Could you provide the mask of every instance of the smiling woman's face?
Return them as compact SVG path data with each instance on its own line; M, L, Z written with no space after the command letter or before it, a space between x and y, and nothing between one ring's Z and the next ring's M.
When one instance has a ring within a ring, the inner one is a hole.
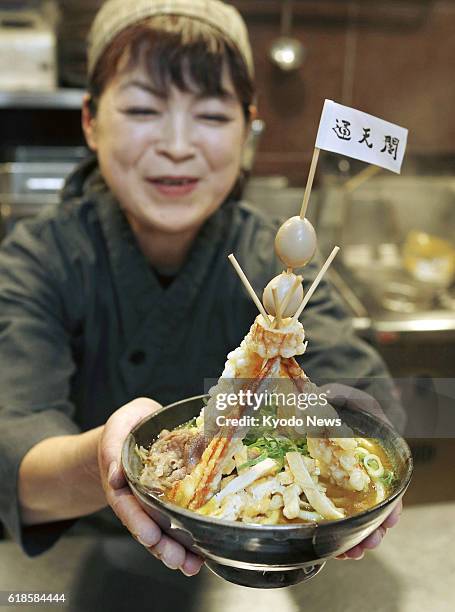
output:
M201 97L196 90L187 93L171 85L168 96L163 97L156 92L145 69L139 67L132 71L118 74L108 85L100 98L96 117L89 118L85 112L84 128L89 146L96 151L103 177L133 226L138 229L152 229L167 233L197 230L222 203L233 187L238 176L247 128L242 106L237 97L227 68L223 70L222 86L225 93L223 97Z

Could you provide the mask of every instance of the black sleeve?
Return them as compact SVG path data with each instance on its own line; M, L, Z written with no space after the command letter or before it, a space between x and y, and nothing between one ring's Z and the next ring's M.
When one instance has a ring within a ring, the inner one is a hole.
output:
M21 525L17 484L19 466L25 454L40 441L49 437L78 433L79 429L74 421L74 408L69 399L70 380L75 368L72 358L69 334L65 325L62 293L66 280L61 278L62 270L58 268L59 255L57 246L46 223L23 223L5 240L0 251L0 478L0 521L29 556L45 551L74 520L25 528Z

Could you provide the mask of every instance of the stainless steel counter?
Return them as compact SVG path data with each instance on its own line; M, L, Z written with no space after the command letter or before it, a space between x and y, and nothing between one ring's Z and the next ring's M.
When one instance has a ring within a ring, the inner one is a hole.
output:
M63 538L51 551L36 559L27 559L12 542L0 543L0 590L65 592L70 601L62 609L80 612L107 610L114 612L130 609L190 612L243 612L275 610L282 612L352 612L369 609L379 612L450 612L455 608L455 592L453 586L455 575L455 502L407 507L398 526L389 531L380 548L367 554L362 561L330 561L320 575L306 585L272 591L252 590L223 582L204 568L197 578L189 578L168 569L154 559L139 545L129 537L98 539L80 536ZM36 610L56 610L58 606L40 607Z
M84 91L80 89L64 88L53 91L0 91L0 108L20 108L24 109L29 108L34 109L38 108L45 109L69 109L78 110L81 108Z

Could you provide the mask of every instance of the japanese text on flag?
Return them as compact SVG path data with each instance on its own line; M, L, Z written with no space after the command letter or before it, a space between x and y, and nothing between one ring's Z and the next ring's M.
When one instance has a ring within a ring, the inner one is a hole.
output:
M386 168L396 173L400 172L406 146L408 130L363 112L336 103L330 100L325 100L316 141L316 147L333 152L338 153Z

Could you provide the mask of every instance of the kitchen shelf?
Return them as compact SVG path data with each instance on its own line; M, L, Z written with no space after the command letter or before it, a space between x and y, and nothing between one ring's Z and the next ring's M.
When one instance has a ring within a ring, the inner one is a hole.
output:
M38 109L50 109L77 110L81 108L84 93L83 89L64 88L53 91L0 91L0 109L25 109L29 108Z

